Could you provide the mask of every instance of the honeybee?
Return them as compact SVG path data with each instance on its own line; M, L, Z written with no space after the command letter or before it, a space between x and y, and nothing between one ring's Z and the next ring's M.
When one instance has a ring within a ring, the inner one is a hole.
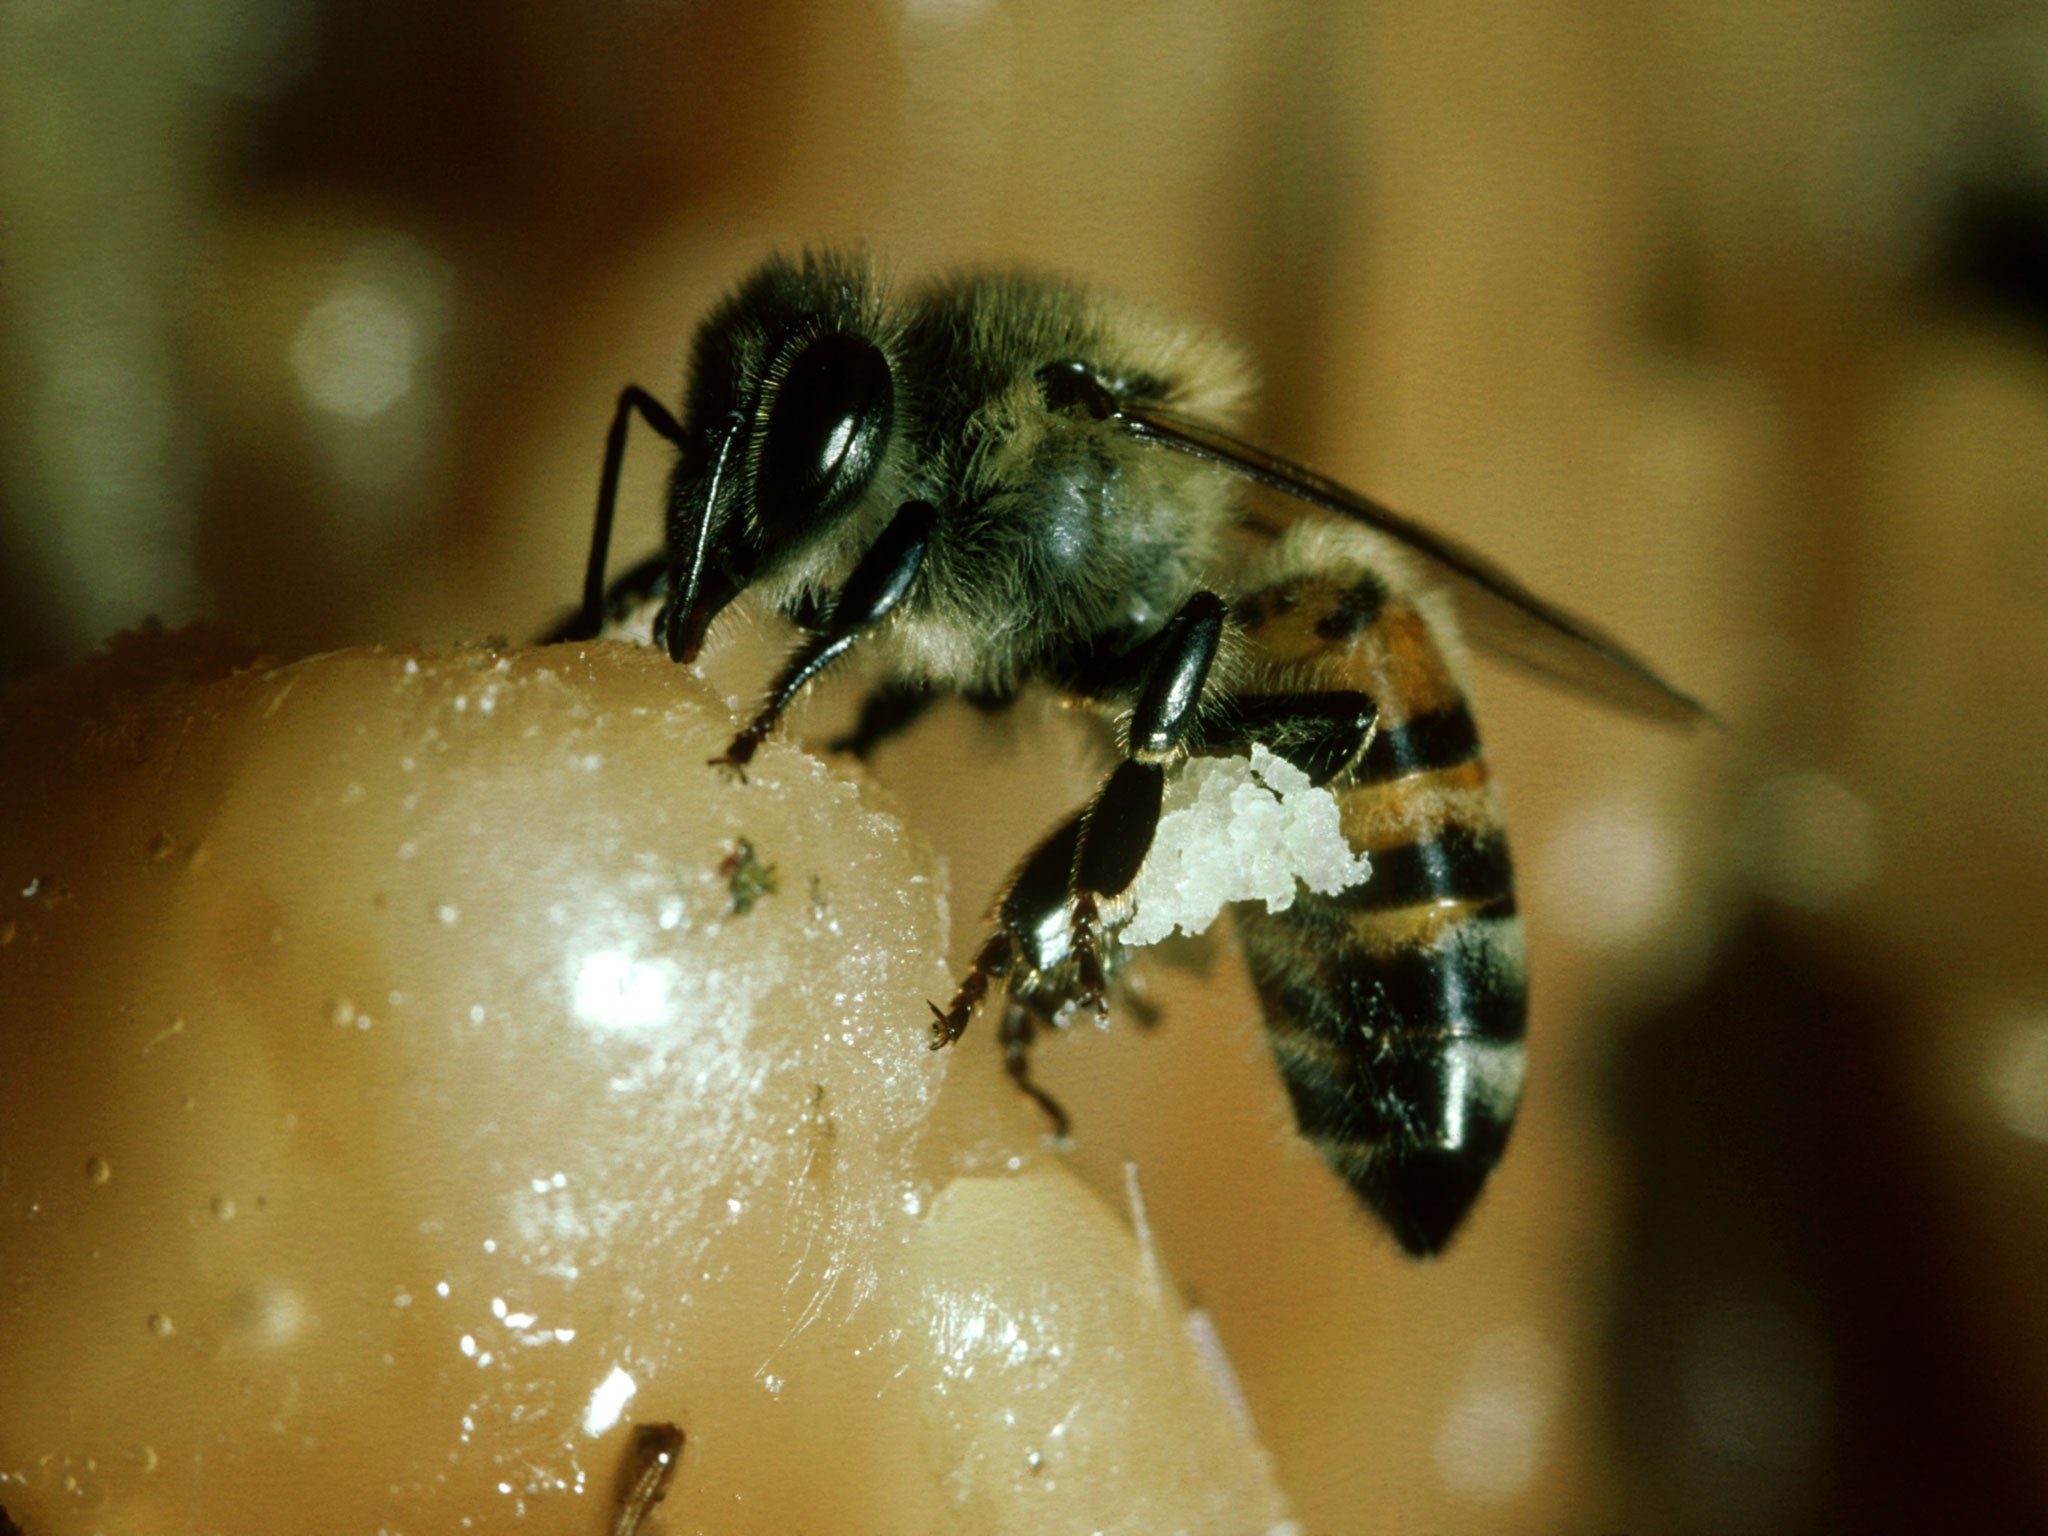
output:
M1438 1253L1461 1224L1504 1148L1520 1097L1526 988L1508 850L1469 708L1434 633L1452 621L1425 588L1449 590L1481 643L1646 715L1689 722L1705 712L1603 632L1535 596L1493 564L1346 487L1235 437L1250 377L1238 352L1203 332L1040 274L968 271L890 297L862 258L810 253L767 262L706 318L697 334L680 418L636 385L623 390L607 439L582 609L559 638L595 636L609 617L658 598L654 636L678 662L694 660L715 617L750 591L805 631L756 714L715 762L738 775L805 685L856 645L879 656L883 679L838 747L864 756L946 693L997 708L1039 682L1110 720L1120 759L1096 796L1027 855L997 906L993 932L947 1008L933 1007L933 1049L955 1041L994 985L1004 986L1001 1032L1009 1074L1064 1128L1059 1107L1030 1081L1027 1051L1036 1029L1107 1008L1132 888L1154 839L1169 773L1191 754L1236 754L1262 744L1338 795L1346 839L1375 862L1366 884L1335 898L1305 894L1282 914L1240 902L1234 915L1300 1129L1411 1255ZM619 468L635 415L680 451L668 491L665 550L608 588L605 574ZM1321 511L1283 529L1250 514L1239 493L1250 480Z

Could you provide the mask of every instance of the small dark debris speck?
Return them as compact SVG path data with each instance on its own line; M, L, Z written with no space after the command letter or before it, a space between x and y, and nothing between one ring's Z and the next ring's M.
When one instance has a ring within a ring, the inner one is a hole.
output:
M742 838L718 867L718 873L726 879L730 900L730 911L737 916L746 915L761 898L778 890L776 867L761 860L749 840Z

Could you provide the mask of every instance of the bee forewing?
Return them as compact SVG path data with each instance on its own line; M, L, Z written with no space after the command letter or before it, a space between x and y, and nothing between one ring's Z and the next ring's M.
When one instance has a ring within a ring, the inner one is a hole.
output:
M1544 677L1624 710L1667 723L1690 724L1715 718L1702 704L1675 687L1600 628L1542 599L1492 561L1332 479L1198 421L1151 405L1123 404L1118 416L1140 438L1216 463L1252 481L1374 529L1424 557L1451 580L1471 641Z

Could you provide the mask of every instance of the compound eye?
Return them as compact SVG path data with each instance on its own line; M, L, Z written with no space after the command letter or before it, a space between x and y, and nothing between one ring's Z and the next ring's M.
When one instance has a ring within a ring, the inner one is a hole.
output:
M893 417L893 380L887 360L871 342L834 332L809 343L785 372L771 405L759 463L757 493L763 520L782 529L833 515L859 497L874 477Z

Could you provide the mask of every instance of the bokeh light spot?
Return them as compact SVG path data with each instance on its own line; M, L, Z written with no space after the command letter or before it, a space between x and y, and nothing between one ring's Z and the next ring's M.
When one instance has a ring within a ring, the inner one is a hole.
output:
M2048 1142L2048 1013L2017 1022L2002 1032L1993 1050L1986 1075L1985 1086L1998 1122L2010 1132L2033 1141Z
M1457 1497L1475 1503L1499 1504L1517 1497L1531 1484L1541 1466L1545 1430L1556 1401L1562 1367L1556 1349L1535 1328L1520 1325L1487 1334L1474 1345L1460 1390L1442 1424L1435 1443L1435 1464L1446 1487Z

